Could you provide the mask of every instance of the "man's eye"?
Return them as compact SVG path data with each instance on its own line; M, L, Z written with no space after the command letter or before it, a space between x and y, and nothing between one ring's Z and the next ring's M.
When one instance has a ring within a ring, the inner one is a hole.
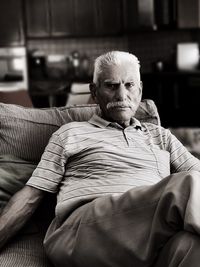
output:
M129 82L125 84L126 89L127 88L130 88L134 86L134 83L133 82Z
M107 83L106 86L108 88L113 90L118 88L118 84Z

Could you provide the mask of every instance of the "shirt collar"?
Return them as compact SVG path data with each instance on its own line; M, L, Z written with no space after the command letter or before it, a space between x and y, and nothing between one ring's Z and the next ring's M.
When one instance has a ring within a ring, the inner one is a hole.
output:
M104 119L96 114L94 114L88 122L91 124L92 124L101 128L105 128L109 126L116 127L114 128L119 128L123 129L124 128L117 123L115 122L110 122ZM130 126L134 127L134 128L142 130L142 126L140 122L140 121L133 117L131 118L131 122Z

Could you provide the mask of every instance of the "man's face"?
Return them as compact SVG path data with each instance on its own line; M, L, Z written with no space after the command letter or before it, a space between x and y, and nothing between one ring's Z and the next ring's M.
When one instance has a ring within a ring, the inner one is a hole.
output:
M142 87L141 83L136 75L135 66L124 62L124 63L107 67L101 74L99 84L91 86L92 95L93 95L95 102L99 104L102 111L103 117L111 121L117 122L122 125L126 126L130 125L130 120L132 116L134 116L137 109L141 100L142 91Z

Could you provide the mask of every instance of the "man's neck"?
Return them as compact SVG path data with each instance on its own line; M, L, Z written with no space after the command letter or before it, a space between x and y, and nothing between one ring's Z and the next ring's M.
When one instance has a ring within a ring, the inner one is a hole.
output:
M127 121L123 121L119 120L117 121L113 120L110 118L109 118L103 114L102 113L102 118L110 122L116 123L120 125L121 127L125 128L130 126L131 124L131 119Z
M130 120L128 121L116 121L116 123L117 123L124 128L131 126L130 125Z

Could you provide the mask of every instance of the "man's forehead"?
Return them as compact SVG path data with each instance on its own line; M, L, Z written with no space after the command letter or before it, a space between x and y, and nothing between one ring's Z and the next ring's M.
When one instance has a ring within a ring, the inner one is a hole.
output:
M136 74L132 73L126 73L122 75L123 74L116 74L116 72L113 76L112 72L110 75L110 73L106 73L106 75L101 75L101 77L100 77L102 82L107 83L120 83L135 81L139 78L138 77Z
M114 82L129 81L133 81L138 78L138 72L136 66L132 65L134 64L131 64L127 65L115 65L109 66L104 69L103 70L100 76L101 80L104 82Z
M116 83L116 84L120 83L133 82L135 79L131 77L127 77L126 79L120 79L119 77L115 79L106 79L101 81L105 83L103 84Z

